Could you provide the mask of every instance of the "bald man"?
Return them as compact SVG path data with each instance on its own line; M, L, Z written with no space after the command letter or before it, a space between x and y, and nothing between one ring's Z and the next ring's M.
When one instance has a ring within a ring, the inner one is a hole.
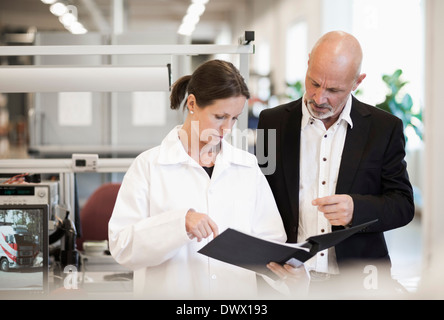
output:
M324 280L343 273L353 262L354 271L363 274L367 265L375 265L379 275L390 274L390 260L383 232L406 225L414 216L413 192L406 169L405 156L405 140L401 120L372 106L360 102L352 94L367 76L360 71L363 57L361 46L356 38L346 32L334 31L321 37L310 52L305 82L305 94L301 99L263 111L259 117L257 149L265 151L257 156L266 176L271 187L285 226L289 242L301 242L311 236L330 232L377 219L376 223L332 248L322 251L306 263L314 279ZM271 172L267 165L274 161L276 168Z

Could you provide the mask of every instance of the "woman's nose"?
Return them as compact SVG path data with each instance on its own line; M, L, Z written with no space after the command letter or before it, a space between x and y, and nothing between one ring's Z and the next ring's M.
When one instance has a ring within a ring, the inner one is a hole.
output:
M227 132L231 131L232 128L234 124L234 121L231 121L231 119L226 119L222 124L220 129L221 129L222 132L228 131Z

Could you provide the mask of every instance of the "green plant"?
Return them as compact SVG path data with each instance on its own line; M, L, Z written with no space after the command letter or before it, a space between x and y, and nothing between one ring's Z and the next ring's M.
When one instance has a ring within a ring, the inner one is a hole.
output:
M286 96L291 99L294 100L296 100L302 97L304 93L305 88L304 87L304 83L300 80L293 83L287 83L287 89Z
M396 116L402 120L405 129L409 126L413 128L420 139L423 140L423 119L421 111L415 112L412 110L413 106L413 101L411 96L407 93L401 98L399 97L401 89L409 82L401 80L401 76L403 72L400 68L391 75L383 75L382 79L386 84L390 90L386 97L385 101L375 106Z

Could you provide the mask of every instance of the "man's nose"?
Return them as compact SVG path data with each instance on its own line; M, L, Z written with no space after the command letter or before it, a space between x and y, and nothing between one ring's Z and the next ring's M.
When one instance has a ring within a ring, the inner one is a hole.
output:
M317 105L321 105L325 103L327 103L328 97L327 91L325 89L321 88L317 88L313 97L313 99Z

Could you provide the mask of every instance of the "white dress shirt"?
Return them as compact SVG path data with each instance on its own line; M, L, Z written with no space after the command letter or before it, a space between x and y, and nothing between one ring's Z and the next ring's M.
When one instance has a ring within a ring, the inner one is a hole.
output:
M209 215L218 226L220 233L228 227L266 239L285 242L286 236L282 221L269 186L257 163L256 157L248 152L235 148L223 139L221 151L217 156L211 179L202 167L186 153L178 137L179 126L171 131L159 146L144 152L136 158L124 177L109 225L109 239L110 251L117 262L134 270L134 293L155 298L254 298L256 294L256 276L254 272L212 259L197 252L214 237L212 236L199 242L189 239L185 227L185 215L190 208Z
M298 242L302 242L311 236L328 233L332 231L331 225L325 217L323 213L318 211L316 206L310 204L314 199L335 194L338 175L348 125L353 126L350 116L352 98L351 94L342 112L336 123L335 123L327 131L322 121L311 117L303 99L301 130L299 207L299 215ZM335 274L339 272L336 260L334 248L330 248L320 252L314 257L306 262L306 267L310 270L326 273Z

